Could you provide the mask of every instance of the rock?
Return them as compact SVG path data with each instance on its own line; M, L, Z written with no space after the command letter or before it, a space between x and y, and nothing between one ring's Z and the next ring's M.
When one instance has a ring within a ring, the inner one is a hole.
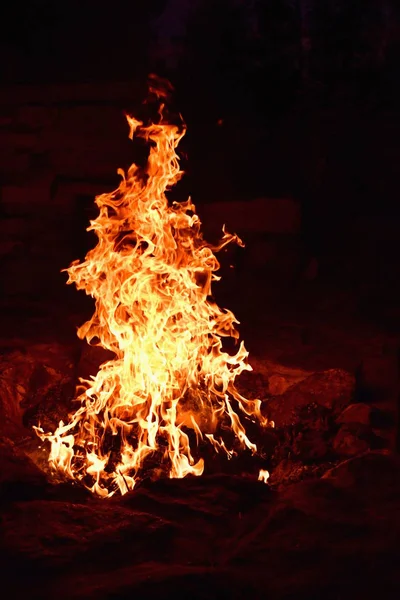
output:
M10 427L15 431L22 428L22 423L23 411L22 404L28 392L30 378L34 369L34 363L31 357L19 351L15 351L1 358L0 387L0 427L2 431L10 434Z
M53 425L58 423L63 410L67 412L66 406L74 393L75 381L75 375L74 348L67 347L55 343L32 346L24 350L20 349L3 350L0 365L0 429L10 435L11 428L14 432L15 438L31 432L31 427L38 424L39 419L46 426L49 422Z
M370 448L369 442L358 434L363 432L358 432L348 425L342 425L333 442L333 448L339 456L355 456L364 452ZM365 438L365 430L364 432L364 436Z
M75 389L74 380L67 377L60 381L54 382L40 389L28 399L29 405L24 412L23 421L24 426L29 430L34 426L40 425L46 431L53 431L61 420L65 420L71 409L71 401L75 394Z
M355 404L351 404L347 407L344 410L339 416L337 420L338 423L348 424L349 423L357 423L365 425L370 425L371 423L372 407L364 403L357 403Z
M295 424L274 428L279 438L272 457L272 464L275 465L281 462L281 460L289 457L300 462L304 465L319 464L333 459L332 443L333 437L337 431L330 411L315 404L309 404L295 411Z
M301 369L283 365L277 362L255 356L251 356L250 363L252 371L246 371L241 374L237 381L237 385L240 392L250 399L259 398L264 403L268 403L267 396L280 396L293 386L308 377L312 373Z
M287 390L290 385L288 381L282 376L278 375L272 375L268 381L268 390L270 394L274 396L281 395Z
M284 486L279 492L255 480L231 476L208 476L175 480L147 481L123 497L115 496L109 500L48 498L11 502L2 509L2 589L8 591L7 598L31 597L39 600L91 598L173 597L178 589L186 597L197 600L229 597L236 600L246 597L290 599L377 598L384 589L386 598L397 598L400 590L400 581L398 568L400 524L398 516L398 499L400 491L399 456L370 453L344 463L328 471L322 479L310 478ZM298 465L281 467L294 475Z
M17 502L7 508L3 513L4 534L9 552L18 554L22 560L36 560L41 557L51 569L74 560L73 555L79 555L81 564L96 564L98 555L97 544L104 543L104 550L108 556L108 562L116 568L118 561L114 550L125 536L130 535L134 545L130 544L133 552L142 554L144 560L149 560L154 551L161 556L165 552L170 536L164 534L172 532L169 523L146 513L135 512L117 505L112 507L108 502L88 504L33 499L29 502ZM147 542L143 540L141 534L146 528L148 533ZM13 523L18 522L18 531L13 527ZM77 597L70 589L69 597Z
M325 473L331 467L332 463L323 463L311 465L306 465L302 462L298 460L284 459L274 468L268 480L268 485L279 490L283 489L287 486L305 479L318 477Z
M305 463L309 463L311 461L318 461L327 456L329 452L329 448L324 429L314 429L308 428L303 432L298 433L295 437L292 446L294 456Z
M251 356L250 363L255 374L262 376L263 380L268 382L268 391L273 395L278 395L290 387L302 381L312 374L312 372L282 364L264 357ZM271 386L280 391L272 392Z
M377 409L372 415L373 421L373 426L378 429L382 429L381 434L387 438L389 446L393 449L400 448L399 425L400 404L399 400L400 396L400 385L398 357L397 348L388 348L387 354L369 357L363 360L358 372L358 398L368 403L372 404L375 409L379 408L380 414Z
M0 437L0 451L1 455L0 468L0 502L4 503L21 499L33 498L41 495L47 486L47 482L45 474L20 450L15 445L13 441L5 437Z
M277 427L285 427L299 422L300 415L300 411L309 405L315 405L333 412L337 413L350 403L354 395L355 383L355 378L349 373L340 369L331 369L331 370L320 372L310 376L290 388L283 394L279 396L273 397L264 403L263 409L267 417L275 422Z
M398 487L400 468L400 456L388 450L379 450L369 451L359 456L344 461L330 469L323 475L323 479L331 480L336 487L355 488L364 489L369 488L369 495L389 496L393 494L393 489ZM397 496L397 492L394 492L393 497Z

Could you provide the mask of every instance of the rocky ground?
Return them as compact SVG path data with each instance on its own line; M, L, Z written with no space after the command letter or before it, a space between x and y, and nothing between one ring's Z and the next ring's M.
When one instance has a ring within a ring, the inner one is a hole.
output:
M275 428L264 432L254 430L260 453L255 459L245 455L228 462L210 456L204 477L179 480L146 481L130 494L104 501L96 499L79 486L52 482L45 473L46 453L31 430L39 418L44 427L53 425L69 408L78 376L93 373L103 358L75 339L75 327L83 318L74 307L46 306L36 301L4 306L1 338L0 407L2 535L1 539L3 588L8 598L113 598L148 597L319 599L397 598L400 592L400 460L397 449L398 369L398 336L389 328L362 318L349 308L351 298L312 286L290 292L290 302L272 301L268 294L258 294L255 287L242 287L241 295L229 304L238 313L254 371L242 377L239 386L249 396L262 398L264 413L275 421ZM268 485L257 481L258 469L267 468L271 474Z

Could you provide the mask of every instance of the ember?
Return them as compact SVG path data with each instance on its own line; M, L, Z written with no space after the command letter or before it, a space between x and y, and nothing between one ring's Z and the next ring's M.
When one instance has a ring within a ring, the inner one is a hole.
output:
M247 436L244 421L250 419L266 425L267 421L260 413L260 400L247 400L235 388L235 379L243 370L250 370L243 341L233 356L223 350L222 338L238 339L237 320L232 312L218 307L211 297L211 283L220 279L215 273L220 267L214 253L231 242L242 243L239 238L224 231L220 244L214 248L204 240L200 228L201 224L191 200L169 204L165 194L182 176L176 149L186 129L164 121L162 106L158 122L147 125L129 116L130 138L138 135L149 143L150 151L145 171L133 164L126 173L119 171L122 179L117 191L96 197L99 214L88 229L95 232L99 241L82 262L76 261L68 269L69 281L95 299L95 314L78 331L79 337L113 352L116 357L102 364L96 376L89 380L82 380L83 390L78 397L81 406L53 432L47 433L40 427L35 428L40 438L51 442L49 465L69 478L82 481L95 494L106 498L119 490L122 495L132 489L148 467L158 474L165 472L175 478L203 474L204 462L192 447L203 440L230 457L241 447L256 453L257 447ZM223 431L234 432L231 436L222 437Z

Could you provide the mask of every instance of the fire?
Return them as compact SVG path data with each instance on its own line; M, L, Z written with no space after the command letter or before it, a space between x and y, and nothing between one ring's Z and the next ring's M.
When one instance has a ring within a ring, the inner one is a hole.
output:
M262 482L266 484L268 483L268 480L270 476L270 473L267 471L269 470L260 469L258 479L258 481Z
M93 345L100 345L114 353L116 357L102 364L96 376L82 381L83 389L77 398L80 407L52 433L46 433L39 426L35 428L40 438L50 442L49 462L51 467L70 479L79 480L98 496L107 497L118 491L123 495L144 477L144 470L156 468L172 477L203 474L204 459L194 457L192 448L203 441L231 458L236 446L256 452L256 446L247 436L242 418L268 424L260 412L260 400L247 400L236 390L235 379L243 370L250 370L243 341L233 357L222 349L222 338L229 337L238 339L237 320L232 312L218 307L211 297L211 283L220 279L215 273L220 267L214 253L233 241L241 244L239 237L224 232L219 246L213 247L204 241L200 228L201 224L191 200L170 204L165 194L182 176L176 149L186 129L165 122L160 109L159 122L146 125L132 117L127 117L131 139L135 135L145 138L151 148L145 170L133 164L126 173L120 170L121 182L116 191L98 196L95 200L100 212L88 229L96 233L98 242L81 263L77 260L67 269L69 281L95 299L94 316L78 329L78 336ZM228 445L221 436L227 430L234 434Z

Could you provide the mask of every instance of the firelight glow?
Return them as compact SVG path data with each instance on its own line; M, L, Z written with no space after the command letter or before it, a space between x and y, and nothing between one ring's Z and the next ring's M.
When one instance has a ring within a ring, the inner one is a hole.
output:
M242 341L233 356L223 350L222 337L238 339L237 320L231 311L219 308L211 296L211 283L220 279L215 273L220 267L214 253L233 241L241 245L241 239L224 231L221 242L215 248L205 241L200 230L201 224L191 200L170 204L165 194L182 176L176 149L186 129L164 122L161 108L159 122L146 125L132 117L127 117L131 139L135 134L145 139L151 148L145 170L133 164L126 173L119 171L121 182L116 191L98 196L95 200L100 212L88 229L95 232L99 241L80 264L77 260L68 269L69 281L95 299L95 312L91 319L79 328L78 336L93 345L100 345L116 356L101 365L96 376L82 381L83 390L78 396L79 408L52 432L46 432L40 427L35 428L40 438L50 442L49 466L67 478L80 481L96 495L107 498L117 491L125 495L151 469L154 476L184 477L203 474L204 460L198 456L199 442L210 443L216 452L225 453L229 459L240 448L256 453L257 447L247 436L244 424L246 420L257 421L265 427L267 421L260 413L260 400L247 400L235 388L235 379L243 370L252 370L247 361L248 354Z

